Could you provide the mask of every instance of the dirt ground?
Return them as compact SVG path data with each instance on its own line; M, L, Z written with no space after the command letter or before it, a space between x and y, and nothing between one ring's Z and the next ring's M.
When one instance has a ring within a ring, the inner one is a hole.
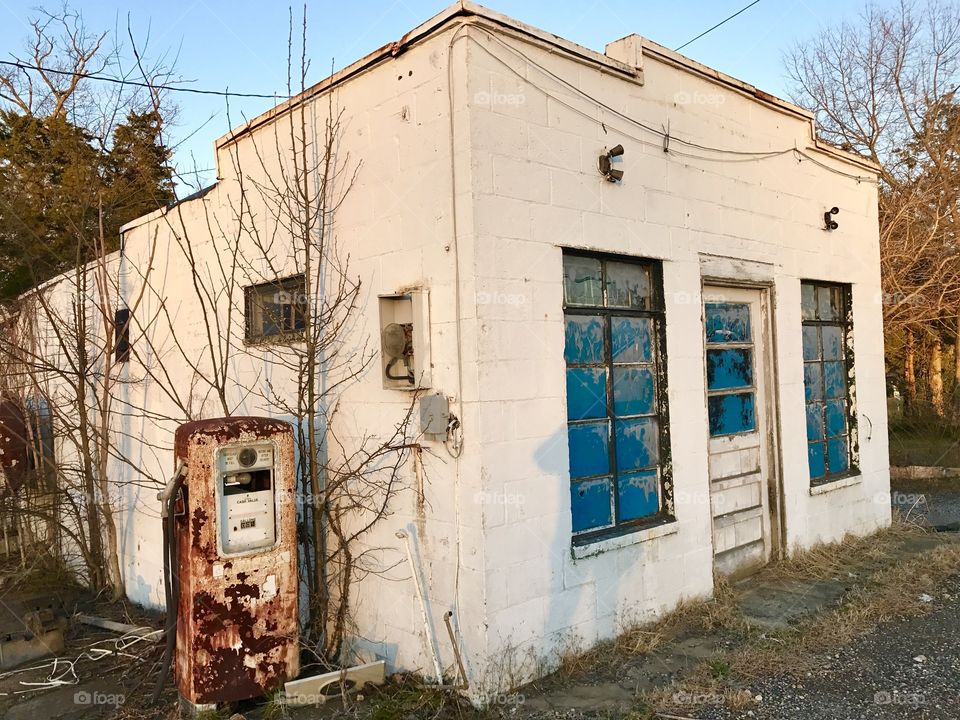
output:
M715 720L734 718L802 718L838 720L858 718L960 718L960 534L900 525L884 534L821 549L772 566L733 588L721 583L715 601L688 604L655 625L637 628L593 651L564 658L559 672L504 696L482 711L446 694L424 690L409 678L394 678L383 688L367 688L345 704L336 699L321 707L287 708L275 700L246 703L210 717L229 718L234 711L251 720L326 718L338 720L574 720L592 718ZM160 644L71 622L67 630L66 649L57 659L40 660L0 674L0 717L11 720L140 720L181 717L172 685L168 683L160 708L149 704L161 652ZM155 630L162 627L162 615L127 606L102 602L61 580L36 587L12 582L19 568L13 563L0 570L0 631L9 632L18 613L35 605L54 606L67 617L84 612ZM913 486L893 489L893 506L911 513L911 520L947 529L960 520L960 490L951 485Z

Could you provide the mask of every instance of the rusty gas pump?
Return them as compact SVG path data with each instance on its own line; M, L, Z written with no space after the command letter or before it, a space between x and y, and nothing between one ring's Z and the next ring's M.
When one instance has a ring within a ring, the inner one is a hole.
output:
M262 696L299 673L298 590L293 428L287 423L269 418L237 417L190 422L178 427L175 437L176 473L164 493L164 544L168 623L167 666L173 657L175 683L183 700L195 709Z

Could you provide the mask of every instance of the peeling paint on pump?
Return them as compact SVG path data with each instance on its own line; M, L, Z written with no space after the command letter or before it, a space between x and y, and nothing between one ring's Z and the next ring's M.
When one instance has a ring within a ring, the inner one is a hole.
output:
M181 514L177 519L177 569L180 575L175 676L180 695L195 705L230 702L264 695L299 674L298 595L294 484L294 452L292 427L284 422L266 418L240 417L196 421L182 425L175 435L175 460L185 462L186 474ZM224 473L220 457L225 450L272 444L272 475L269 486L273 494L276 543L239 553L223 553L223 529L219 509L224 499Z

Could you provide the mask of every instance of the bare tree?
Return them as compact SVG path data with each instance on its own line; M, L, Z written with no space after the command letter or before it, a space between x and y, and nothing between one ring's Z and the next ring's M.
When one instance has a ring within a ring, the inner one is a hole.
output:
M916 402L918 350L929 354L927 390L934 412L943 414L942 347L944 335L951 336L956 349L960 317L960 261L956 239L960 185L957 162L958 130L954 95L960 75L960 6L935 0L919 4L905 0L890 9L867 5L858 21L833 24L810 43L797 46L787 57L787 69L794 82L794 100L816 113L820 134L832 143L870 158L881 166L879 215L885 328L889 347L902 349L894 364L902 368L908 401ZM960 374L960 354L955 350L955 366Z

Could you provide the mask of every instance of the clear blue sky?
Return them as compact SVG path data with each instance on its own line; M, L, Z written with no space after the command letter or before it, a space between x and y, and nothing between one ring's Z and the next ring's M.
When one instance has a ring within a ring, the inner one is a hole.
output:
M72 7L81 11L89 29L118 30L125 41L127 12L138 36L150 31L152 52L168 51L178 55L177 72L195 87L261 93L283 93L286 80L288 13L286 4L245 0L194 0L161 2L73 0ZM674 49L747 4L748 0L646 0L583 0L577 3L540 0L488 0L486 6L601 52L606 43L633 31ZM782 59L784 49L817 33L827 23L856 18L863 4L860 0L764 0L684 50L684 54L784 98L788 93ZM312 58L311 83L326 77L332 62L338 68L397 38L449 4L444 0L345 0L317 2L308 1L309 53ZM222 99L178 94L180 114L171 136L179 143L176 158L180 170L213 167L212 142L230 127L271 107L270 100L231 100L231 123ZM40 0L0 0L0 57L20 51L28 30L26 21ZM212 181L214 173L206 171L202 179ZM52 0L47 7L58 8L60 0Z

